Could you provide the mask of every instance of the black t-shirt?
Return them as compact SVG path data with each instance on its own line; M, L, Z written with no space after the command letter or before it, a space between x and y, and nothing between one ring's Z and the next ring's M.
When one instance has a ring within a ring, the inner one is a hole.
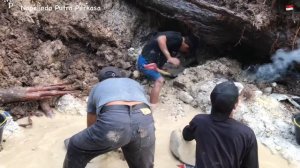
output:
M213 120L210 115L203 114L199 114L194 117L188 126L185 127L183 131L183 136L185 140L196 140L196 164L197 168L259 168L258 159L257 143L255 135L252 129L241 123L233 119L228 119L222 122Z
M172 31L168 31L164 32L160 32L149 41L144 47L142 51L142 54L148 63L156 63L159 68L160 68L165 64L167 60L163 53L161 51L158 44L157 38L161 35L165 35L167 39L167 47L171 55L175 52L179 52L178 51L182 43L182 37L181 33Z

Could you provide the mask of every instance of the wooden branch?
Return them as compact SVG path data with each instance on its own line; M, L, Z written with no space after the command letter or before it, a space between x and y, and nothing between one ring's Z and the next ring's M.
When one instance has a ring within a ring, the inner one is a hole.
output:
M241 44L241 41L244 35L245 30L245 26L243 29L239 40L234 46L235 47L240 44Z
M300 28L300 26L299 26L294 37L292 47L292 51L294 48L295 42L299 32Z

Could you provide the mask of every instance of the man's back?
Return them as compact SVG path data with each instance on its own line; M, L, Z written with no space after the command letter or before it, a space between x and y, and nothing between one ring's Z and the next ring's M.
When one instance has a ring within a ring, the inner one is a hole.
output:
M106 104L107 103L114 101L137 101L142 102L150 106L150 105L146 97L146 95L143 87L137 82L131 79L127 78L111 78L103 81L95 85L92 90L89 96L88 109L88 111L99 112L102 106ZM97 107L97 109L94 108Z
M160 67L162 67L167 60L166 58L160 49L159 46L157 39L160 35L165 35L167 39L166 45L170 53L171 54L178 51L182 43L182 37L181 33L172 31L167 31L165 32L160 32L149 41L144 47L142 51L142 54L146 60L150 63L155 63Z
M257 144L256 140L255 135L251 129L243 124L233 119L228 119L224 121L214 121L210 115L200 114L195 116L188 126L184 128L183 133L184 139L189 140L195 139L197 143L196 152L196 163L197 167L202 168L258 168L257 149Z

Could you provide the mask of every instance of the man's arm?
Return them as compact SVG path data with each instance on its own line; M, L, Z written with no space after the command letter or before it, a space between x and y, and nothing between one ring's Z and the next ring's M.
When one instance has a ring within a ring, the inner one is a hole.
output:
M87 115L87 127L89 127L95 123L97 118L96 116L97 116L95 112L89 112Z
M91 91L88 98L87 107L87 127L89 127L96 122L97 117L96 112L96 103L94 102L94 98L93 98L96 88L95 86Z
M169 63L174 64L172 65L178 66L180 63L179 59L172 57L167 47L167 37L164 35L162 35L157 38L159 47L162 52L167 59Z
M258 156L258 152L257 141L255 137L255 135L252 136L254 136L252 140L252 142L249 148L248 152L245 156L245 158L244 158L242 163L241 168L259 168Z

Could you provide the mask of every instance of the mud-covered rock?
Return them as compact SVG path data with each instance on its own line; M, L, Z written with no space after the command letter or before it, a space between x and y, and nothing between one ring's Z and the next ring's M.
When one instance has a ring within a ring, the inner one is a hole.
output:
M178 95L178 98L182 101L188 104L189 104L195 99L190 95L189 94L189 93L182 91L180 91Z
M173 154L181 161L190 165L195 165L196 142L194 141L186 141L183 139L181 130L173 130L170 136L170 149L172 153Z
M56 104L56 108L58 111L59 112L64 114L81 115L86 115L86 102L85 102L80 99L76 98L71 95L68 94L63 96L58 100Z
M52 64L58 63L62 64L63 61L69 56L69 52L67 48L63 44L60 40L57 40L53 41L48 41L44 43L38 48L36 52L33 53L33 66L37 68L37 70L43 69L45 68L49 68L54 65ZM61 64L60 67L62 66Z

